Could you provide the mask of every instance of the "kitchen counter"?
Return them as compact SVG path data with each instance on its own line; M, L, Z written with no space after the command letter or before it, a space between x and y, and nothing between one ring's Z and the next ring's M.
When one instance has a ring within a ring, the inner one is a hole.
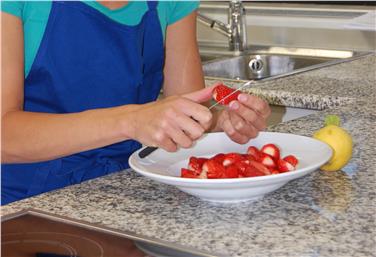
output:
M27 208L32 208L46 212L101 225L112 229L132 231L138 234L174 243L224 256L375 256L376 248L375 200L376 190L375 184L376 166L375 150L376 140L376 54L353 61L328 67L256 85L246 91L262 96L272 104L306 108L325 109L318 113L270 127L268 131L285 132L308 136L321 127L326 114L336 114L341 117L343 127L352 134L354 141L353 157L348 165L338 172L326 172L318 171L289 183L280 189L258 201L233 204L217 204L203 201L182 192L173 187L157 183L136 174L130 170L123 171L11 204L1 208L1 214L5 215ZM208 85L214 81L207 80Z

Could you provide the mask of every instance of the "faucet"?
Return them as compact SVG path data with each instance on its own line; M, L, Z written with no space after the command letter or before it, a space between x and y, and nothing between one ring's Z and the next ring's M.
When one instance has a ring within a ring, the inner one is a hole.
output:
M229 4L228 15L228 24L225 24L220 21L212 19L200 13L197 14L198 21L203 24L224 35L228 37L229 41L229 50L234 51L240 52L246 50L247 46L246 21L245 8L240 0L231 0Z

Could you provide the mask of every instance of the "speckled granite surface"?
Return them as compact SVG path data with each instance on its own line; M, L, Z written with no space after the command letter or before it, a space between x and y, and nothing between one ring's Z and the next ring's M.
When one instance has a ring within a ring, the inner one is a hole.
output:
M280 189L258 201L226 205L203 202L172 187L153 182L130 171L124 171L78 185L48 193L2 207L2 216L28 207L121 230L129 230L138 234L210 252L214 255L231 256L376 256L376 160L375 156L376 132L376 55L357 60L257 85L247 91L261 95L274 104L321 109L326 109L318 113L271 127L267 130L292 133L309 136L320 127L325 114L332 113L340 115L344 126L354 137L354 154L352 160L342 171L331 173L318 171L300 179L292 181Z

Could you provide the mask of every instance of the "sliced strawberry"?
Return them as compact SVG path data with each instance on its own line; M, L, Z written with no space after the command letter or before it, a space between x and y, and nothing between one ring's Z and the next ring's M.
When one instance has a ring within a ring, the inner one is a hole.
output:
M277 162L278 170L283 173L284 172L292 171L296 169L295 168L293 165L286 161L282 159L279 159Z
M283 160L287 161L289 163L295 167L296 167L299 162L297 158L293 155L289 155L283 158Z
M245 177L252 177L263 176L266 174L264 173L254 166L252 165L248 165L250 166L247 166L245 170L242 172L242 176Z
M250 146L247 151L247 154L253 158L253 160L258 161L262 160L261 159L261 154L258 148L254 146Z
M213 160L217 161L217 162L222 164L225 158L225 154L221 153L218 154L211 158Z
M233 93L236 90L228 87L223 84L220 84L215 87L213 91L213 97L216 102L218 102L223 105L227 105L228 104L232 101L237 100L238 95L241 93L240 91ZM224 98L228 95L231 94L232 92L233 94L227 98Z
M274 144L267 144L263 146L260 151L271 156L274 160L278 160L280 157L280 151L278 147Z
M225 167L241 161L245 159L241 154L237 153L227 153L229 154L225 154L225 157L222 163Z
M276 167L277 166L275 161L274 160L270 155L263 153L262 154L261 160L260 162L265 166L270 169L272 169Z
M237 165L236 163L231 165L230 165L225 168L225 176L223 177L228 178L238 178L239 176L239 170Z
M242 174L247 168L248 166L249 168L249 162L248 160L244 160L233 164L234 165L236 165L238 170L239 174Z
M212 159L209 159L203 164L202 169L202 175L206 174L206 177L209 179L223 178L225 174L225 168L223 165Z
M267 175L271 174L268 168L266 167L261 163L254 161L251 160L249 165L252 166L257 169L265 175Z
M273 174L279 174L280 173L279 170L275 169L270 169L270 173Z
M186 178L199 178L198 173L197 175L196 171L191 170L183 168L181 168L181 177Z
M205 158L190 157L188 167L191 170L195 171L199 174L200 174L202 170L202 165L209 159Z

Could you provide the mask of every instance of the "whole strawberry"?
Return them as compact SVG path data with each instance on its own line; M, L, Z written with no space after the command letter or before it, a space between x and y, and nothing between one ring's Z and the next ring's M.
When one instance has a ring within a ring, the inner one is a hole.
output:
M213 99L223 105L227 105L232 101L237 100L238 96L241 92L240 91L233 93L235 90L224 85L224 84L220 84L216 86L213 91ZM227 98L225 97L231 94L232 92L233 94Z

